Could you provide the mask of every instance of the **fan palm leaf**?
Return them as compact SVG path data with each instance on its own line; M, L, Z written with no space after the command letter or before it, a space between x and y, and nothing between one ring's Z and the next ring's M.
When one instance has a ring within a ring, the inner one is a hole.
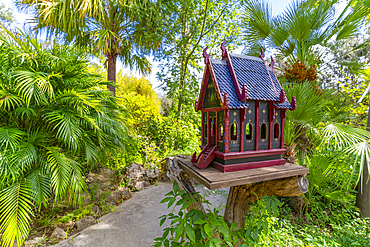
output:
M318 123L316 122L321 121L326 114L326 107L332 97L334 97L334 90L324 90L322 91L316 88L309 82L305 82L303 83L295 84L293 85L287 84L283 86L286 94L287 98L291 99L294 95L296 97L297 105L297 109L294 111L288 111L287 114L288 117L304 124L307 123Z
M370 139L370 132L360 129L355 128L350 126L338 123L330 123L325 126L321 131L321 139L322 145L327 145L339 149L343 150L359 143L360 142L365 141Z
M370 13L370 9L361 4L354 4L354 0L349 1L345 9L338 15L336 7L337 1L329 1L299 0L293 1L283 13L275 17L271 16L271 10L268 3L265 1L252 0L254 1L244 1L243 6L244 11L243 14L244 36L247 43L253 43L257 41L262 41L268 46L264 48L273 48L286 57L291 64L298 60L304 61L310 65L323 62L317 54L317 45L325 46L330 39L340 40L348 38L358 33L365 17Z

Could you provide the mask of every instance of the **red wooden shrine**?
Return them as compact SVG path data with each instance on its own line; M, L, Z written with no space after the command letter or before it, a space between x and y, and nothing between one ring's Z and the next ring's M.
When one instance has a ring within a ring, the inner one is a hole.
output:
M218 170L226 172L272 166L285 164L286 160L280 157L285 152L284 145L284 122L286 115L286 110L295 110L296 102L294 96L290 104L273 70L274 61L271 56L271 63L268 67L264 60L264 53L262 47L260 57L254 57L229 53L226 49L223 42L221 46L222 54L222 60L210 59L206 51L208 47L204 49L203 54L205 61L205 69L199 97L195 104L195 111L202 111L202 150L198 156L194 153L191 162L201 170L212 164Z

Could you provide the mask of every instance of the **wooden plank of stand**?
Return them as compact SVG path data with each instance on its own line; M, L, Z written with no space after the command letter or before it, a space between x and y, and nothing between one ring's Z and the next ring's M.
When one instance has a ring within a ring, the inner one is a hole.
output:
M178 163L182 169L183 169L191 176L198 180L198 181L209 189L217 189L248 184L265 181L284 178L303 175L309 173L309 169L305 167L288 163L284 165L273 166L239 171L229 172L224 173L210 166L205 169L200 169L196 167L191 163L190 159L186 159L178 158Z

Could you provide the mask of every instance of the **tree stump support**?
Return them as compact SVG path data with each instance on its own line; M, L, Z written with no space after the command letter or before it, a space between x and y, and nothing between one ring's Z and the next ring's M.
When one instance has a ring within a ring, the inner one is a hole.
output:
M176 180L180 188L190 194L194 194L195 190L193 186L189 175L193 177L210 189L230 187L230 189L226 205L224 217L226 222L238 224L238 230L244 227L246 216L250 208L250 204L265 196L300 196L308 191L308 181L306 177L308 170L307 168L298 166L293 164L288 164L284 168L283 166L269 167L237 172L223 173L212 167L202 170L194 167L190 161L191 157L179 155L175 157L169 157L163 160L167 176L172 182ZM194 208L204 211L204 208L199 199L188 208L189 211ZM242 244L239 241L238 245Z
M294 176L296 177L291 177L274 180L263 182L256 184L249 184L231 187L229 193L224 216L225 221L231 223L238 222L238 229L242 229L245 223L246 215L248 212L250 207L250 203L253 203L258 200L265 196L272 196L272 195L285 197L288 196L299 196L304 194L308 189L308 182L306 178L301 176L302 177Z

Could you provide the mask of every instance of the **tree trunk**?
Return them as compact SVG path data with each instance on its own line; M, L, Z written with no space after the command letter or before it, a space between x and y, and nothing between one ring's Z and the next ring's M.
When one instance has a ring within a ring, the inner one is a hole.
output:
M109 57L108 58L108 81L114 82L115 85L116 79L116 64L117 56L113 55ZM116 90L115 86L109 86L108 84L108 90L111 91L114 97L116 96Z
M363 177L362 192L361 189L361 184L358 185L357 188L356 205L359 209L363 217L370 217L370 182L367 182L369 174L369 172L367 166L367 161L365 158L365 162L363 172Z
M356 205L359 209L363 217L370 217L370 181L368 181L369 173L368 169L367 164L368 161L365 159L363 171L363 180L362 189L360 183L357 187L358 192L356 198ZM369 111L367 123L367 131L370 131L370 111ZM370 108L370 104L369 102L369 106Z
M308 191L308 180L304 177L295 177L291 177L280 179L268 181L256 184L250 184L239 186L235 186L230 188L225 210L224 219L227 222L232 223L236 222L238 225L238 229L244 228L246 216L251 205L249 204L255 202L265 196L299 196ZM243 241L239 240L236 246L242 245Z

